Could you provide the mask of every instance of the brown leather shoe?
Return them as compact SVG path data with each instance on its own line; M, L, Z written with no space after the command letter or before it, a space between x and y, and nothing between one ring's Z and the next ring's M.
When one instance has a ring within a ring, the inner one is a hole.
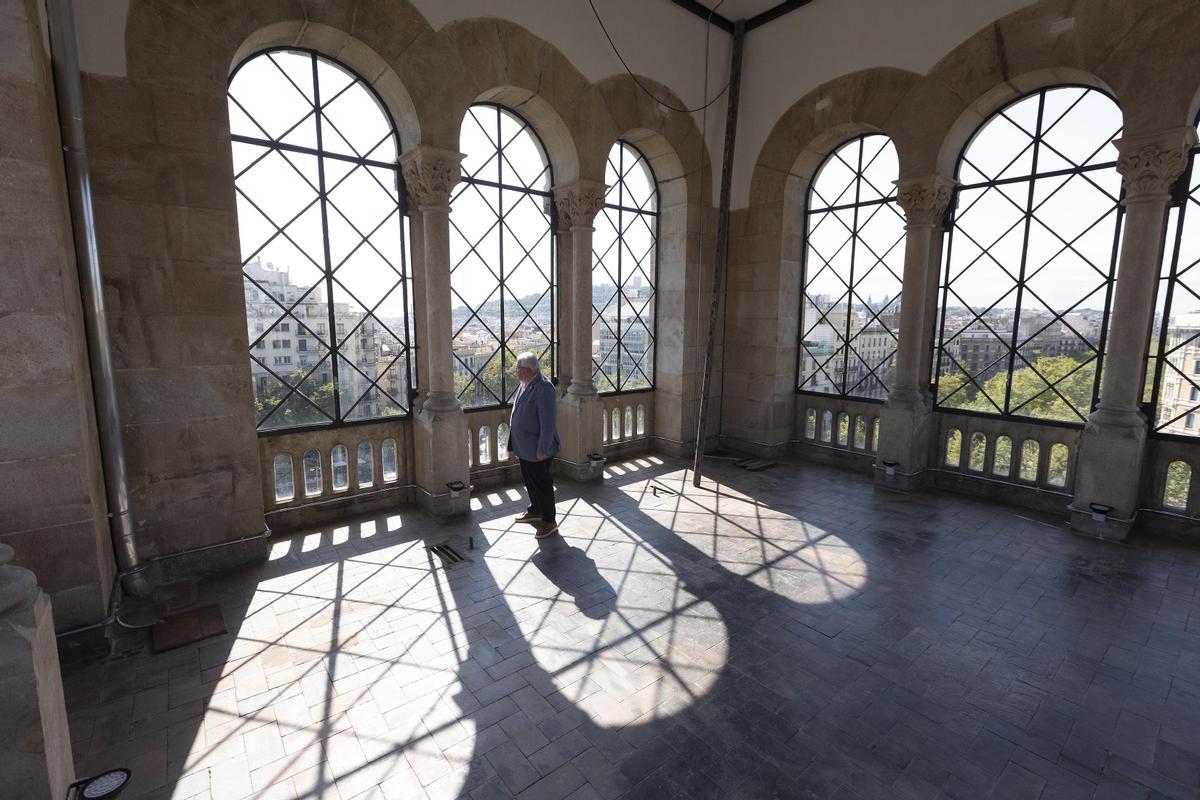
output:
M535 538L540 539L546 538L553 535L557 532L559 527L557 522L548 522L538 525L535 535Z
M540 524L541 517L537 513L530 511L526 511L515 519L514 522L523 523Z

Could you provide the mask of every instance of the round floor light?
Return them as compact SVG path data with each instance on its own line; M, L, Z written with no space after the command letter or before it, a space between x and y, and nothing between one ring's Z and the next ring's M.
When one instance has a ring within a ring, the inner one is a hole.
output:
M118 768L77 782L71 786L76 789L75 798L90 800L110 800L119 796L126 787L131 777L131 770L124 768Z

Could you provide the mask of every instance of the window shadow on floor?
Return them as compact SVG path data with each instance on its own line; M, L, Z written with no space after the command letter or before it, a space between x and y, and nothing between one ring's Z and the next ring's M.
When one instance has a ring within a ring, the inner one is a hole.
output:
M923 749L970 744L1002 710L1018 670L1061 656L1041 646L1054 621L1034 605L1067 600L1089 586L1073 573L1080 553L1101 552L1096 544L1050 537L1045 522L980 502L944 496L899 500L873 493L868 481L824 468L788 464L765 476L715 464L706 490L694 491L680 462L638 459L608 468L603 486L559 485L563 537L539 541L512 520L526 505L515 491L490 492L471 517L444 523L408 509L278 539L266 564L209 581L200 597L223 605L230 634L170 653L96 665L65 675L80 773L122 763L135 768L133 796L242 798L266 791L301 798L355 798L378 787L384 797L508 797L544 781L567 794L586 783L606 798L634 789L646 796L746 797L889 794ZM1156 568L1097 561L1131 590ZM455 545L468 560L445 568L425 547L444 541Z

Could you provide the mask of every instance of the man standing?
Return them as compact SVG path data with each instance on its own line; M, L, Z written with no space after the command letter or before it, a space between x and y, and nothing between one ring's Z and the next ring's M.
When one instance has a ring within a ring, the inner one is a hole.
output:
M524 352L517 357L516 374L521 384L514 399L510 427L510 449L518 458L530 502L529 509L515 521L532 523L536 526L536 538L541 539L553 535L557 530L554 490L551 474L551 461L561 446L556 427L557 397L554 387L541 373L537 357L531 352Z

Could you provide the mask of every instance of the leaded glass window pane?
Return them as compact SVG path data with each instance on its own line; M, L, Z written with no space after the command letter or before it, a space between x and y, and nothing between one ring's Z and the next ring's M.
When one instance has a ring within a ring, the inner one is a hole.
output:
M896 151L888 136L872 134L848 142L833 152L819 168L808 195L804 281L801 309L798 385L800 390L878 400L885 400L894 380L903 264L904 218L896 203L894 184L899 172Z
M599 392L608 393L652 388L654 384L655 305L658 205L656 180L646 160L636 148L624 141L618 141L611 149L607 159L605 205L596 218L593 239L592 298L592 349L593 380Z
M1055 87L1026 97L998 112L979 129L959 160L955 219L947 241L940 297L940 326L934 363L936 404L942 408L1079 423L1087 418L1098 391L1121 219L1121 179L1115 168L1117 155L1113 142L1123 130L1120 108L1104 93L1084 87Z
M372 88L360 77L336 62L311 52L281 49L261 52L241 64L229 81L228 96L244 290L257 427L264 431L408 414L410 387L407 272L399 171L394 160L399 147L394 125Z
M1147 377L1147 398L1154 403L1153 426L1155 433L1200 438L1200 341L1200 208L1200 170L1196 170L1196 156L1200 148L1192 150L1189 172L1186 177L1186 195L1177 209L1172 209L1168 226L1168 241L1157 291L1156 326L1150 344Z
M554 377L555 339L555 257L552 214L551 171L543 146L532 128L513 111L491 104L476 104L469 109L460 132L460 149L464 154L461 179L451 198L450 234L454 372L455 392L465 408L509 404L519 384L513 372L517 355L526 350L538 355L545 377Z

